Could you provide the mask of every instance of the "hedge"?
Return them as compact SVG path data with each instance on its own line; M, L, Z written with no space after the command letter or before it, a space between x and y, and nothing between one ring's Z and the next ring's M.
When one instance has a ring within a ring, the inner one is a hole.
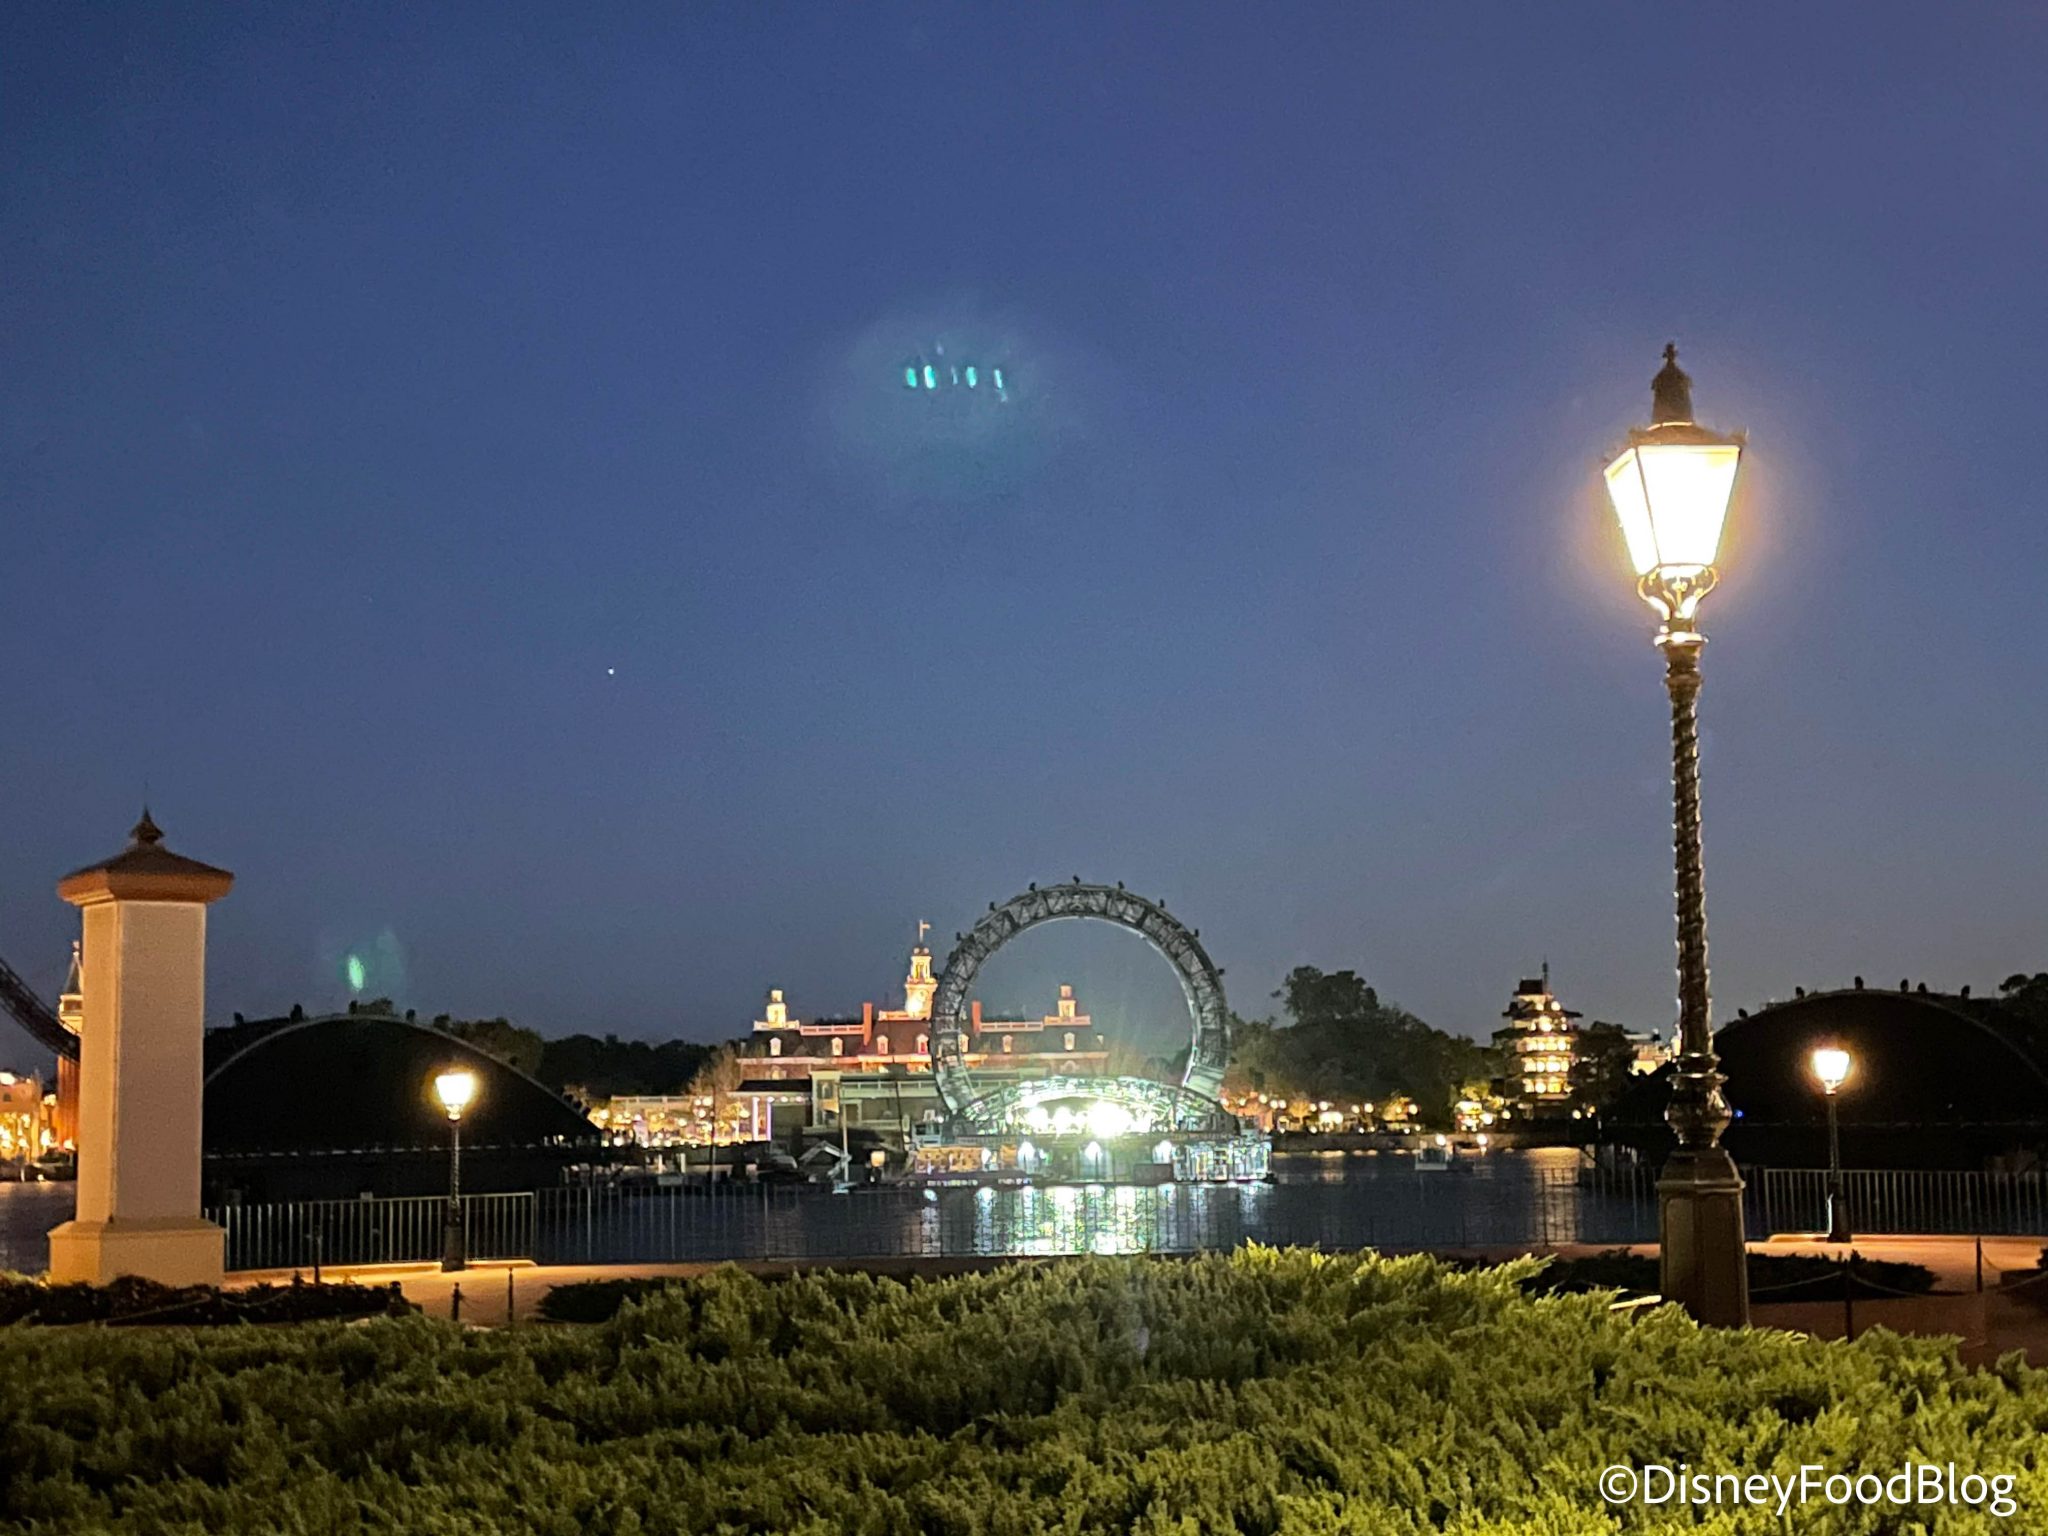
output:
M173 1287L134 1277L122 1277L104 1285L81 1283L56 1284L22 1275L0 1273L0 1325L71 1325L78 1324L207 1326L240 1323L277 1323L365 1317L416 1310L396 1283L381 1288L348 1283L260 1285L228 1291L213 1286Z
M597 1327L468 1330L421 1316L284 1329L19 1330L0 1378L0 1520L47 1532L796 1533L800 1536L1023 1536L1036 1532L1555 1535L1647 1528L1639 1509L1617 1523L1596 1490L1606 1464L1663 1462L1737 1473L1820 1465L1888 1471L1914 1459L2018 1476L2019 1529L2037 1529L2047 1502L2048 1377L2011 1358L1989 1371L1964 1370L1945 1344L1874 1332L1848 1345L1766 1330L1702 1330L1672 1307L1615 1313L1606 1295L1527 1295L1532 1261L1465 1273L1428 1259L1245 1250L1184 1260L1086 1258L907 1285L857 1273L817 1273L770 1284L727 1269L655 1296ZM1710 1515L1708 1531L1890 1532L1909 1528L1896 1510L1818 1505L1782 1521L1768 1510ZM1932 1513L1935 1531L1993 1530L1988 1516Z
M1761 1303L1809 1300L1837 1300L1843 1295L1843 1271L1846 1265L1853 1294L1857 1299L1924 1294L1932 1290L1936 1277L1931 1269L1911 1262L1872 1260L1852 1253L1840 1259L1822 1255L1751 1253L1747 1259L1748 1280L1754 1299ZM1661 1282L1658 1256L1617 1249L1580 1257L1551 1260L1530 1282L1535 1289L1566 1291L1618 1290L1644 1294L1656 1293Z
M1842 1295L1841 1267L1852 1264L1852 1280L1857 1298L1903 1294L1924 1294L1933 1288L1936 1276L1924 1266L1901 1262L1868 1260L1858 1256L1840 1260L1823 1256L1752 1254L1748 1257L1749 1284L1769 1301L1837 1299ZM1623 1292L1638 1295L1655 1294L1660 1283L1658 1256L1619 1248L1578 1257L1546 1259L1521 1277L1522 1288L1536 1292ZM538 1313L547 1321L588 1324L610 1320L627 1302L638 1302L690 1283L680 1277L615 1277L556 1285L543 1294ZM1451 1257L1443 1262L1458 1269L1483 1268L1479 1261Z

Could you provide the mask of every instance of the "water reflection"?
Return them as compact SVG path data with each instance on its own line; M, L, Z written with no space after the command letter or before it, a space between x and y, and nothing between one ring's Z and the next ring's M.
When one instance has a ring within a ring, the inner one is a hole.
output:
M1247 1241L1325 1248L1432 1248L1638 1241L1655 1237L1655 1192L1649 1172L1624 1180L1592 1178L1569 1149L1490 1155L1451 1172L1418 1172L1411 1159L1389 1154L1276 1158L1272 1184L1135 1186L1092 1184L1022 1188L862 1189L839 1195L811 1188L741 1186L722 1192L555 1189L536 1197L534 1256L546 1263L637 1262L909 1256L1034 1256L1176 1252L1233 1248ZM0 1268L39 1271L47 1262L46 1229L70 1216L72 1185L0 1185ZM302 1263L305 1255L246 1252L230 1259L244 1268ZM330 1246L329 1262L346 1261Z

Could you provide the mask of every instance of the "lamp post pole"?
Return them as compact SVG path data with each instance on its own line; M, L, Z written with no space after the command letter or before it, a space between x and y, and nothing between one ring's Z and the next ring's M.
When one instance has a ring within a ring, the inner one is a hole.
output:
M1839 1138L1838 1101L1836 1092L1830 1088L1826 1095L1829 1142L1829 1225L1828 1240L1832 1243L1848 1243L1851 1239L1844 1197Z
M456 1070L441 1073L434 1080L434 1090L448 1118L451 1135L450 1179L448 1200L444 1218L442 1270L447 1273L466 1269L466 1237L461 1198L460 1166L461 1146L460 1127L463 1113L477 1091L477 1077L472 1071Z
M1666 346L1664 366L1654 379L1652 424L1631 433L1628 444L1606 469L1607 485L1639 578L1638 591L1663 620L1655 640L1664 657L1672 727L1678 1004L1677 1059L1667 1119L1678 1142L1659 1179L1661 1290L1703 1323L1738 1327L1748 1322L1748 1293L1742 1205L1743 1181L1720 1139L1732 1118L1713 1046L1702 853L1697 711L1704 637L1696 621L1700 602L1716 583L1719 540L1744 441L1707 430L1694 421L1689 378L1677 365L1675 346Z
M460 1174L461 1139L460 1134L460 1112L451 1112L449 1118L451 1137L450 1183L444 1229L444 1252L441 1266L444 1272L460 1271L466 1268L466 1239L461 1201Z
M1732 1118L1713 1046L1702 847L1697 715L1702 637L1661 639L1672 715L1679 1056L1667 1118L1679 1142L1659 1181L1662 1290L1702 1321L1737 1327L1748 1322L1748 1294L1742 1208L1743 1181L1720 1139Z
M1840 1150L1838 1100L1839 1091L1852 1072L1853 1060L1847 1051L1837 1046L1823 1046L1812 1053L1812 1068L1825 1096L1828 1132L1828 1173L1827 1196L1828 1225L1827 1240L1832 1243L1848 1243L1851 1238L1844 1194Z

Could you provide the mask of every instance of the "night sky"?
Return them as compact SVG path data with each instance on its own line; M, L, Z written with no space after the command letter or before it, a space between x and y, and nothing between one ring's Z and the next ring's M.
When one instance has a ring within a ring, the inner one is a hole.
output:
M340 1006L352 952L371 996L567 1030L714 1038L743 1030L772 983L806 1016L883 995L922 917L942 940L1031 880L1122 879L1201 927L1242 1012L1260 1013L1290 966L1353 967L1434 1024L1482 1032L1545 956L1571 1007L1657 1029L1672 1019L1667 721L1658 660L1597 476L1675 338L1703 419L1752 441L1706 630L1705 846L1720 1010L1851 977L1984 986L2048 964L2041 660L2048 19L2019 6L1596 7L306 6L158 9L14 4L0 18L0 646L10 724L0 778L0 953L53 996L76 921L54 879L121 845L145 793L172 846L238 873L213 922L208 1016ZM990 982L993 1003L1037 1007L1064 975L1102 1015L1172 988L1114 936L1043 942ZM1005 367L1007 392L905 389L903 369L930 360Z

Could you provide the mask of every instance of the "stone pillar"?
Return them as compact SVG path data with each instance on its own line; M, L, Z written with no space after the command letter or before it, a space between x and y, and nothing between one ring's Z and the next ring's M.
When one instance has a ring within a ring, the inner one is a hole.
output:
M51 1280L103 1283L125 1273L173 1285L218 1284L223 1276L223 1232L200 1215L205 937L206 906L228 892L233 880L228 872L173 854L145 809L127 851L66 876L58 885L59 896L82 909L84 959L76 1218L50 1232Z

